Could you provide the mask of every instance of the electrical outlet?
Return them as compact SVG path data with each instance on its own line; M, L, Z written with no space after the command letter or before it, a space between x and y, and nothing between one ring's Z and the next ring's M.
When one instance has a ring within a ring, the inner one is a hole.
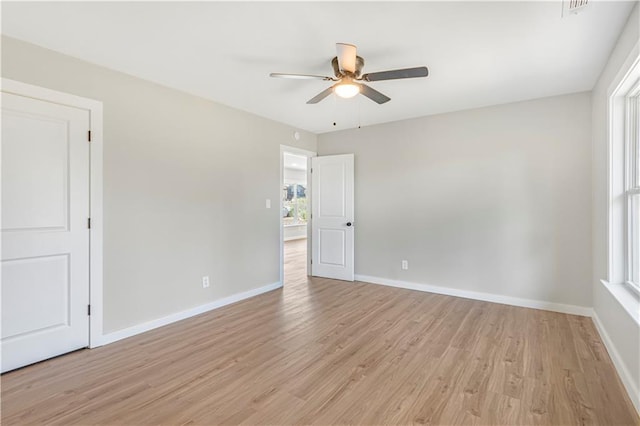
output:
M203 277L202 278L202 287L204 288L208 288L210 285L209 276L205 276Z
M271 201L270 199L266 199L266 201L265 205L267 209L270 209L271 207Z
M402 260L401 265L402 270L407 270L409 269L408 262L407 260Z

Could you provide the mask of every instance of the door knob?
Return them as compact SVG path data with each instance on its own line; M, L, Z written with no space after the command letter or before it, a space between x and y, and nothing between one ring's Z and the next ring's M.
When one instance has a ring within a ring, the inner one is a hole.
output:
M349 227L352 226L352 222L347 222L346 225L347 226Z

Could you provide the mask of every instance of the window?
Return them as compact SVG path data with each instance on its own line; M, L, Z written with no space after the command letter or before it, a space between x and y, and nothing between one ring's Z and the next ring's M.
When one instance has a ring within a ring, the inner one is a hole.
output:
M640 319L636 311L640 293L640 56L633 52L624 63L615 79L611 82L607 93L608 101L607 137L608 141L609 170L608 243L609 266L608 264L608 281L603 281L622 304L628 308L634 305L633 309L627 309L636 318ZM630 289L635 293L631 300L626 295ZM619 293L618 288L624 291Z
M626 234L627 238L627 282L636 288L640 290L640 81L629 92L626 98L626 132L625 163L626 167L625 178L625 196L627 208Z
M307 208L306 185L298 183L293 184L285 184L283 191L283 223L286 227L288 225L307 224Z

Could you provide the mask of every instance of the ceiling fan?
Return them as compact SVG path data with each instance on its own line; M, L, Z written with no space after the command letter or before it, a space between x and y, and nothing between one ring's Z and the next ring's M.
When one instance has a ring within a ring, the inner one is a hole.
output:
M279 73L271 73L270 77L298 79L317 79L338 82L309 100L306 104L316 104L331 94L332 92L343 98L351 98L360 93L377 103L382 104L391 100L387 96L365 84L362 82L370 82L399 79L422 77L428 76L428 70L426 66L369 73L361 74L364 66L364 59L356 54L356 45L341 43L336 43L337 55L331 62L335 77L315 75Z

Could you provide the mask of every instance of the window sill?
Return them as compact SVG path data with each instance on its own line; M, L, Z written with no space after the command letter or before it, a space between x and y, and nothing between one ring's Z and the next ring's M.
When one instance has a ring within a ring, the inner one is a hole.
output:
M610 283L604 280L600 280L603 285L633 319L640 326L640 298L636 292L625 283Z

